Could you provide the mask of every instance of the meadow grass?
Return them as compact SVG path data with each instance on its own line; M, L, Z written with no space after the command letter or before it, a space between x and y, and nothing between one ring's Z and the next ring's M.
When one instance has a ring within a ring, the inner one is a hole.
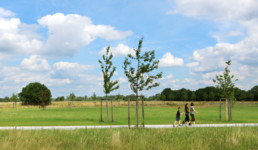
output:
M0 142L2 150L7 150L11 149L15 150L26 149L30 150L41 149L56 150L61 149L74 150L85 149L89 150L104 149L121 149L128 150L126 149L145 150L153 149L171 150L175 149L178 150L182 149L205 150L231 149L256 150L258 146L258 127L224 127L222 128L183 128L161 129L108 129L96 129L74 130L29 130L20 130L0 131Z
M47 108L44 110L40 109L37 107L30 107L26 108L22 107L14 108L0 108L0 126L57 126L80 125L124 125L128 123L127 116L128 116L127 107L123 106L119 107L115 106L114 109L114 122L106 123L106 111L104 106L103 109L103 116L104 122L100 122L100 107L74 107L70 108L66 107L62 108ZM177 109L176 106L158 106L157 107L151 106L145 106L145 124L171 124L175 121L175 117ZM233 109L233 119L230 123L258 123L258 102L253 104L237 104ZM225 109L226 108L222 107L222 121L219 120L219 109L218 105L213 105L209 106L196 106L196 110L200 112L196 116L196 123L199 124L224 123L229 123L225 121ZM131 124L135 124L135 108L133 105L131 108ZM140 125L141 123L141 108L139 111ZM181 116L181 120L183 120L185 116Z

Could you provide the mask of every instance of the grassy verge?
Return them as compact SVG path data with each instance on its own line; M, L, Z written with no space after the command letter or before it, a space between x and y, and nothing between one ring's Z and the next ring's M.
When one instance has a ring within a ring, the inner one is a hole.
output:
M234 127L232 128L186 128L164 129L141 129L137 130L133 129L99 129L77 130L70 131L60 130L23 131L22 130L4 131L0 131L0 139L1 149L30 149L49 149L53 150L58 149L106 149L140 149L138 150L147 149L166 149L170 150L177 149L196 149L200 150L235 149L257 149L258 145L258 127Z

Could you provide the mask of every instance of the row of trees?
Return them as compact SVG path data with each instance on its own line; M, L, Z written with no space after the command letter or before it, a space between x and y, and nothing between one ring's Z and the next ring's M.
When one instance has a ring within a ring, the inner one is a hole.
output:
M218 101L221 97L221 93L220 89L217 88L212 86L208 86L208 87L198 89L194 91L189 90L184 88L176 90L172 90L171 88L166 88L160 93L145 98L145 100L150 100L155 101L159 100L174 101ZM249 90L243 90L236 87L234 89L234 96L237 101L258 101L258 85L253 87ZM73 93L71 93L67 96L61 96L54 98L50 99L53 101L88 101L106 99L106 97L107 96L97 96L94 92L92 96L77 96ZM127 101L130 96L131 100L135 102L136 98L133 98L134 94L128 95L124 95L118 94L116 95L109 95L108 94L107 99L120 100L118 101L122 100ZM0 98L0 102L16 102L20 101L18 94L14 94L10 97L8 97Z
M134 54L128 54L128 55L125 59L123 67L125 76L127 77L129 82L130 82L130 86L131 90L135 93L136 101L136 128L138 128L138 104L139 92L144 90L148 90L154 87L160 86L158 82L153 81L162 77L162 73L163 72L152 75L151 72L156 69L158 69L158 65L159 61L155 59L155 52L154 50L150 51L147 51L142 54L141 51L143 39L141 39L138 44L138 48L136 49L132 49L134 50ZM99 60L103 76L104 85L103 83L104 90L103 90L106 96L106 109L107 121L109 120L108 115L108 94L109 94L113 91L119 88L118 83L119 82L115 80L111 80L112 77L116 69L112 62L113 55L109 52L110 48L109 45L106 50L106 54L102 55L102 60ZM112 98L111 100L111 104L112 122L113 120L113 111ZM102 120L102 99L101 101L101 122ZM143 107L142 109L143 113L143 118L144 120L144 105L142 105Z
M221 97L221 93L220 89L217 88L212 86L208 86L208 87L198 89L194 91L189 90L184 88L176 90L172 90L171 88L166 88L160 93L145 98L145 100L152 100L156 101L160 100L173 101L218 101ZM234 89L234 96L237 101L258 101L258 85L253 87L249 90L243 90L236 87ZM61 96L54 98L51 99L51 101L83 101L102 100L106 98L106 96L97 96L94 92L92 96L77 96L73 93L71 93L67 96ZM120 100L118 101L122 100L127 101L130 96L131 100L135 102L136 98L133 98L134 94L128 95L124 95L118 94L116 95L108 95L106 99ZM16 102L20 101L18 94L14 94L10 97L8 97L0 98L0 102Z
M221 97L222 99L222 90L216 87L210 86L207 87L198 89L194 91L192 91L188 89L183 88L178 90L172 90L171 88L167 88L162 91L161 94L157 94L149 97L149 100L157 100L176 101L218 101ZM252 100L258 101L258 86L255 86L249 90L245 91L238 88L237 87L233 88L233 94L235 99L241 101L254 101Z

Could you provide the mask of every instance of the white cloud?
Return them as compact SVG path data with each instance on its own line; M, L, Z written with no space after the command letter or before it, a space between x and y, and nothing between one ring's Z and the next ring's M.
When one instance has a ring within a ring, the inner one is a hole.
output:
M168 67L183 66L184 64L184 63L183 59L176 57L175 57L169 52L167 52L167 53L163 55L164 56L160 59L159 66L162 67Z
M97 38L101 38L108 41L113 40L120 40L132 35L132 31L120 31L111 26L103 25L94 25L91 20L91 19L85 16L81 16L76 14L71 14L65 15L61 13L57 13L52 15L47 15L43 17L38 20L38 24L26 24L21 22L19 18L13 17L13 13L9 11L0 8L0 54L17 55L23 54L34 55L43 55L50 57L70 57L80 52L80 49L86 46ZM40 28L46 27L48 31L48 36L43 39L43 35L41 35L36 31ZM11 16L7 18L3 16Z
M194 67L199 65L199 63L197 62L192 62L185 65L188 67Z
M127 79L123 77L120 77L119 80L119 84L126 83L127 81Z
M206 86L214 86L214 82L211 80L207 80L203 79L199 81L201 82L200 83L204 84Z
M217 21L218 20L249 20L258 16L257 9L258 4L256 0L236 0L238 1L232 0L181 0L175 0L176 8L177 9L171 10L167 13L173 14L178 13L176 14L181 14L188 17L209 19Z
M173 78L173 74L170 73L166 78L167 79L172 79Z
M129 54L133 54L133 52L134 52L132 48L130 48L127 46L123 44L118 44L117 47L110 47L110 51L113 55L114 56L127 56ZM99 53L101 55L105 54L106 53L106 49L108 47L103 48Z
M34 55L30 56L30 58L24 58L22 62L21 63L21 67L27 69L31 70L32 71L49 71L51 69L46 59L41 58L41 56L37 55Z
M187 17L212 21L218 26L218 30L217 34L212 31L212 35L218 42L215 46L205 47L194 51L192 56L189 60L193 61L185 65L190 68L190 75L201 76L198 84L210 85L214 85L212 81L217 75L223 72L225 65L225 61L232 60L231 70L231 74L234 74L239 80L236 85L246 89L250 88L258 75L257 67L258 63L258 17L258 13L257 9L258 5L258 1L254 0L226 0L175 0L175 8L167 12L169 15L180 14ZM239 42L233 42L230 40L237 37L239 38Z
M8 10L4 10L6 9L0 7L0 17L8 17L16 15L15 14L15 13L12 12Z
M123 39L133 33L130 31L118 31L114 29L114 27L102 25L94 25L91 21L91 19L85 16L81 16L76 14L65 15L61 13L57 13L53 15L49 15L45 16L38 20L39 24L48 28L49 32L49 36L45 46L45 52L63 56L71 56L79 52L80 48L87 45L97 38L102 38L106 40L118 40Z
M195 79L189 78L185 78L181 81L183 82L181 83L185 85L182 87L189 88L193 88L191 87L198 84L198 83Z
M227 36L234 37L235 36L239 36L243 35L243 32L239 30L235 30L233 31L229 31L227 34Z
M0 16L0 53L5 54L11 54L9 55L18 54L22 54L35 53L39 51L39 50L42 46L42 42L35 38L31 36L27 35L27 33L22 30L24 26L20 21L20 19L16 18L1 18Z
M74 78L72 79L81 78L85 78L85 81L92 78L90 75L88 75L87 71L91 70L95 68L94 66L87 65L83 65L78 63L64 62L58 62L53 65L54 67L54 72L53 70L52 75L53 77L64 78Z
M79 63L63 62L58 62L54 64L54 68L57 70L64 71L69 71L73 72L76 71L74 72L89 70L95 68L92 66L79 64Z
M88 94L89 90L96 89L100 88L99 84L101 81L101 76L97 76L88 70L94 67L76 63L60 62L55 63L54 66L50 67L45 59L43 59L38 56L32 56L29 58L25 58L21 63L21 65L13 66L7 66L0 63L0 83L1 87L5 87L0 91L0 95L5 96L9 96L13 93L17 93L21 91L23 87L32 82L39 82L45 84L52 92L54 96L67 94L70 92L76 92L77 94L84 95ZM38 67L45 68L45 73L39 72ZM85 88L83 89L79 88L82 84Z

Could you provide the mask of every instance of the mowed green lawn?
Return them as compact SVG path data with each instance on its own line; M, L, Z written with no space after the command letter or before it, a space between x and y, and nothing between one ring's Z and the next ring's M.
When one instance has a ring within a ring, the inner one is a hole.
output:
M100 107L82 107L80 108L48 108L44 110L37 108L0 108L0 126L59 126L82 125L126 125L128 122L128 112L127 107L114 107L114 122L106 123L106 111L104 107L103 112L103 116L104 122L100 122ZM153 107L145 106L145 124L172 124L175 120L176 113L177 109L174 107ZM258 123L258 103L254 104L241 104L236 105L233 109L233 120L229 123ZM207 107L202 107L200 108L196 107L196 110L200 112L196 116L196 124L205 124L226 123L225 118L225 109L223 106L222 113L222 121L219 121L219 106L211 106ZM135 107L131 107L131 124L135 124ZM141 125L141 110L140 108L139 113L140 123ZM181 116L181 120L183 120L185 116ZM183 112L183 108L181 111ZM111 121L111 114L110 119ZM110 114L110 108L109 111Z

